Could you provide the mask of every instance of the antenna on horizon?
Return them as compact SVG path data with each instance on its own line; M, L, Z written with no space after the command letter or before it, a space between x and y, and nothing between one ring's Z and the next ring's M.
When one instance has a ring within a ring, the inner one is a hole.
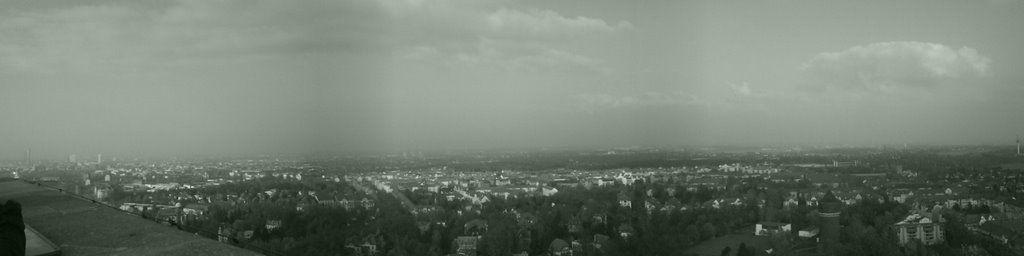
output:
M1021 153L1021 135L1017 135L1017 156L1024 156L1024 154Z

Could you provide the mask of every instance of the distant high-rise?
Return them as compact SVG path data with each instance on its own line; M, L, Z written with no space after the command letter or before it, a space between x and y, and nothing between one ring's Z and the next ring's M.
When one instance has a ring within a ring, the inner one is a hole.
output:
M819 216L821 219L819 251L827 253L835 249L839 243L840 231L839 219L842 203L833 195L832 191L828 191L819 202Z
M97 164L101 164L102 162L102 154L97 154Z
M31 156L31 149L27 149L24 154L24 162L29 163L32 161Z
M1024 152L1022 152L1021 147L1021 143L1019 135L1018 134L1016 142L1017 146L1017 155L1024 155Z
M110 193L112 190L109 185L105 184L103 184L95 187L94 188L94 195L92 196L98 200L104 201L109 197Z
M77 161L76 157L77 158L76 154L70 154L68 157L68 162L73 163L75 163Z

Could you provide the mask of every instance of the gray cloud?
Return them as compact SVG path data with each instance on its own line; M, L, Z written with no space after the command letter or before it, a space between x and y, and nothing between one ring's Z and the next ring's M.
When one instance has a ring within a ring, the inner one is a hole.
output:
M435 48L434 53L481 64L491 64L512 70L546 69L552 66L575 66L600 70L599 60L551 42L585 34L601 34L632 29L633 25L625 21L614 24L592 17L565 17L552 10L530 8L525 11L496 6L496 2L482 1L444 2L387 0L376 2L354 1L306 1L295 3L268 1L180 1L167 6L123 5L80 6L6 13L0 20L0 67L26 72L73 73L133 73L216 62L220 65L233 65L235 60L246 61L307 53L326 54L344 52L384 57L398 49L415 49L402 55L422 55L422 49Z
M70 8L13 13L3 16L0 20L0 58L7 67L29 72L78 73L112 73L142 71L215 62L229 65L238 60L249 61L253 58L270 57L307 52L334 53L341 51L356 52L368 52L377 48L382 38L373 34L379 32L383 17L381 7L350 1L335 3L313 1L287 4L270 1L259 2L239 1L180 1L168 6L115 5L75 6Z
M15 155L29 147L56 155L100 153L224 152L329 148L361 150L448 146L461 147L568 145L695 142L722 143L802 142L815 143L903 140L906 134L948 123L964 123L949 116L971 116L977 124L1005 123L976 136L971 129L954 129L914 139L921 142L941 142L953 137L998 142L1024 121L1012 111L1021 108L1021 73L1012 68L1024 65L1024 33L1012 26L1022 19L1019 9L957 1L922 4L917 1L856 2L829 4L738 2L644 1L568 1L446 0L330 0L288 1L259 0L92 1L17 1L6 2L0 10L0 119L5 121L0 157ZM949 43L892 42L846 47L895 37ZM863 131L862 123L888 122L887 130ZM867 20L849 9L877 10ZM807 13L820 13L812 21L801 18ZM805 63L801 70L785 64ZM928 8L918 16L905 13Z
M512 8L465 4L461 5L435 5L413 1L398 5L389 5L389 9L402 14L402 21L411 21L412 26L403 31L402 42L407 43L396 52L397 56L442 63L453 65L495 68L507 71L528 72L560 70L565 71L585 70L603 72L609 70L600 58L579 52L563 43L591 36L601 36L634 29L631 23L624 21L613 24L601 19L583 16L567 17L551 10L533 8L522 10ZM428 35L417 31L435 31ZM438 34L444 38L434 38Z
M487 22L493 29L500 31L514 31L520 33L535 35L553 34L561 36L592 32L612 32L626 30L630 30L634 28L632 24L626 21L622 21L616 24L610 24L603 20L581 16L573 18L565 17L556 12L549 10L545 10L531 9L527 11L522 11L504 8L502 8L486 16Z
M537 43L527 43L509 40L486 38L479 38L475 44L456 47L417 46L402 50L396 55L407 59L424 61L433 65L440 63L454 69L477 68L488 68L504 71L533 73L540 72L572 72L576 71L593 72L605 72L609 70L602 60Z
M967 47L956 49L941 44L918 42L886 42L860 46L856 46L840 52L829 52L817 54L801 68L809 86L817 89L832 88L869 91L874 92L891 92L902 87L933 87L954 79L989 76L991 59L980 54L974 49Z
M680 92L668 93L652 92L648 92L643 94L635 95L618 96L600 93L594 94L580 94L569 97L575 101L578 108L588 112L593 112L601 110L661 106L684 106L693 107L706 105L706 103L695 96Z

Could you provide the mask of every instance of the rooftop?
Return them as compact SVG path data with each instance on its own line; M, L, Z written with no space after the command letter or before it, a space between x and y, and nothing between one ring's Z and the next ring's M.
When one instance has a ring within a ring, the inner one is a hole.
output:
M774 222L766 221L762 221L757 223L765 227L780 227L788 225L791 225L788 223Z
M84 200L44 187L31 184L21 181L0 181L0 200L14 200L22 204L24 221L60 249L62 255L202 255L260 255L254 252L224 244L164 225Z
M1004 220L1000 221L991 221L981 225L980 228L992 234L996 235L1005 236L1009 238L1017 238L1024 237L1024 221L1020 220Z
M41 256L60 255L60 249L50 241L36 231L30 226L26 225L24 231L26 239L26 248L25 255L30 256Z
M906 225L921 224L925 224L937 222L945 222L944 218L934 216L934 214L924 214L914 213L907 216L904 220L897 223L894 225Z
M831 190L830 190L826 192L826 193L820 201L821 203L832 202L839 202L839 201L835 196Z

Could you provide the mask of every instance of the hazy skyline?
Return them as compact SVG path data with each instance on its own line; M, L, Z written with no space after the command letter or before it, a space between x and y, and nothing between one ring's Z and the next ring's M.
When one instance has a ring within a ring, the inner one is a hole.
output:
M1009 144L1024 128L1024 49L1024 1L594 1L428 0L332 1L18 1L4 1L0 21L0 158L18 158L27 148L41 156L158 154L408 150L480 148L660 145L961 144Z

